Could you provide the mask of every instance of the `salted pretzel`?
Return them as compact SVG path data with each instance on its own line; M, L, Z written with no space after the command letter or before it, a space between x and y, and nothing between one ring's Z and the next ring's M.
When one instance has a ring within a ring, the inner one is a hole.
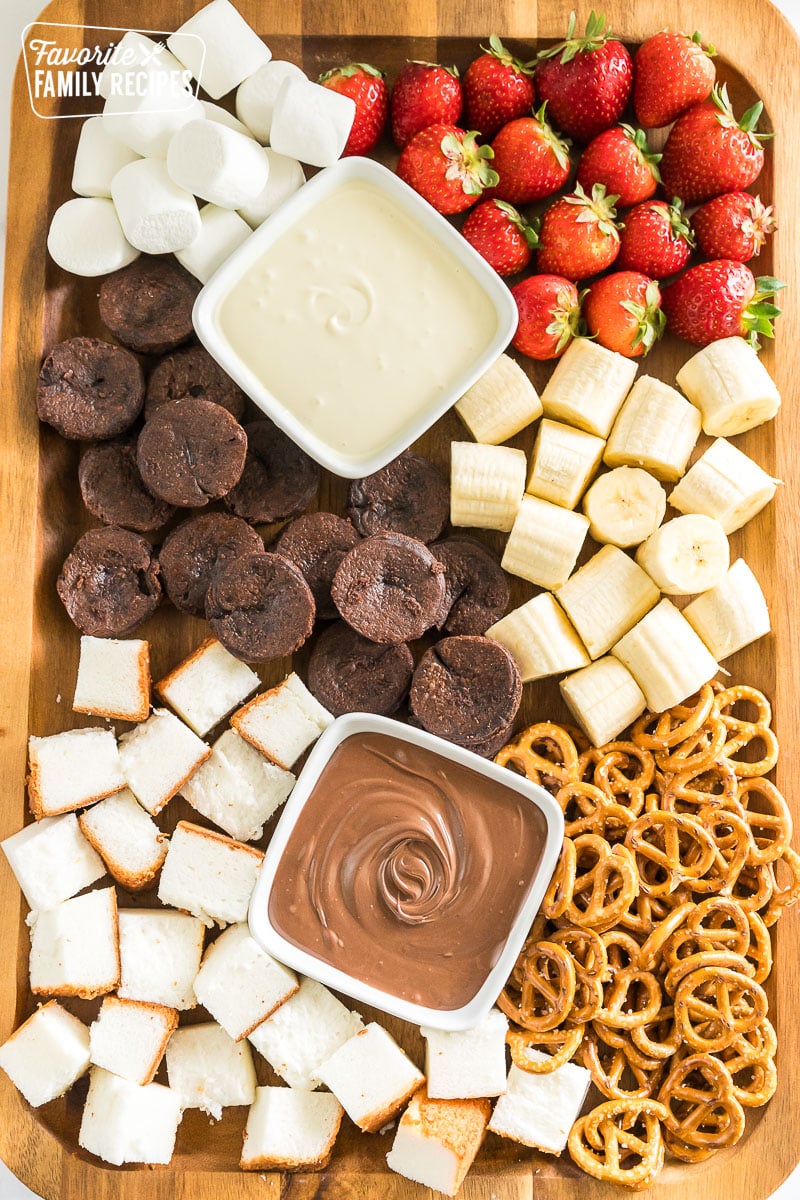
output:
M734 1145L741 1138L745 1123L744 1110L735 1095L731 1076L724 1064L709 1054L695 1053L684 1057L674 1064L662 1084L657 1099L668 1109L664 1124L668 1148L676 1157L689 1162L701 1161L717 1150Z
M576 985L572 1008L568 1017L569 1021L584 1024L594 1018L603 1005L603 983L608 976L608 961L606 948L599 935L590 929L568 926L556 930L548 935L549 940L566 948L573 958L576 976Z
M674 997L675 1019L685 1042L698 1051L712 1053L728 1046L738 1034L748 1032L766 1016L768 1004L763 988L747 975L726 967L700 967L687 975L680 981Z
M681 1043L680 1031L674 1022L674 1006L665 1004L651 1021L644 1022L630 1031L630 1037L633 1044L641 1053L652 1059L665 1060L672 1058Z
M584 1037L585 1029L584 1024L574 1024L567 1027L563 1026L553 1030L537 1032L512 1026L508 1030L506 1041L509 1046L512 1060L517 1067L531 1074L548 1074L554 1072L573 1058L581 1045ZM543 1060L534 1060L526 1053L530 1049L552 1052L549 1057Z
M680 982L688 975L701 967L711 970L718 967L728 969L750 978L754 977L755 967L743 956L727 950L702 950L678 961L669 969L663 979L663 988L668 997L674 997Z
M631 965L617 972L607 986L603 1006L596 1018L605 1025L620 1029L629 1030L654 1019L661 1010L663 997L660 983L652 973Z
M664 1146L660 1124L667 1114L665 1106L651 1099L635 1100L608 1100L574 1123L569 1136L568 1147L573 1161L587 1173L598 1179L623 1185L638 1190L649 1185L661 1169L664 1159Z
M609 840L609 834L622 838L635 815L627 808L611 799L608 794L593 784L579 780L566 783L555 794L565 816L565 836L574 838L585 832L594 833Z
M632 741L642 748L656 751L663 748L676 746L690 737L703 725L715 707L715 693L711 684L706 684L701 688L696 697L692 697L681 705L665 713L659 714L646 713L635 722L631 735Z
M555 920L562 917L572 898L575 884L577 860L575 842L565 836L557 866L546 892L542 904L542 912L548 919Z
M751 830L742 810L741 814L727 807L723 808L709 806L699 809L697 816L698 823L710 834L715 846L715 853L712 865L702 879L693 880L692 888L695 893L710 893L729 894L750 856L754 844Z
M769 927L775 923L785 909L794 905L800 898L800 855L789 846L779 858L766 869L772 881L772 890L766 906L758 904L758 908L765 908L763 915L765 925ZM778 880L778 870L781 864L788 869L789 877L786 883L780 884Z
M556 789L564 784L578 779L578 750L568 732L563 728L551 722L544 722L527 727L514 741L499 751L494 761L502 766L511 766L529 779L544 786Z
M776 882L773 863L754 865L746 863L735 880L730 890L730 895L747 912L767 909L773 898L776 888ZM765 911L765 923L770 924L775 922L768 919ZM800 877L797 884L800 885Z
M704 875L714 860L716 845L708 832L695 818L676 812L654 812L643 814L630 825L625 836L625 844L634 854L639 878L640 888L648 894L661 896L670 894L682 882L697 879Z
M701 771L707 766L712 764L723 751L727 738L727 729L721 718L711 715L700 727L683 740L671 747L664 746L654 751L655 762L659 770L666 775L689 771Z
M506 987L498 999L498 1005L509 1018L525 1029L537 1032L546 1032L559 1026L570 1012L575 994L576 980L574 961L566 947L541 939L525 949L523 962L517 968L519 1000L514 1000Z
M725 725L727 735L722 754L732 763L737 774L742 777L762 776L775 766L778 756L778 741L771 727L771 708L765 696L756 689L745 685L734 685L717 694L714 709ZM732 711L736 704L744 701L756 707L757 715L755 722L735 716ZM755 743L762 742L764 749L762 757L756 761L742 760L734 757Z
M747 861L754 865L776 861L790 845L793 829L792 817L785 800L777 788L767 779L755 777L743 779L740 783L737 797L744 810L744 816L751 832L753 843Z
M709 807L720 808L729 807L737 800L738 780L734 765L727 759L721 757L699 771L691 769L665 778L664 785L661 795L661 807L668 811L696 813L700 808Z
M617 922L630 905L638 889L635 861L631 852L625 847L618 844L612 847L602 838L593 834L584 834L575 839L576 859L576 873L572 896L563 914L571 924L593 928L598 931L608 928Z
M596 1023L586 1033L581 1045L580 1056L582 1064L591 1074L593 1083L607 1099L641 1099L656 1096L665 1064L656 1060L650 1060L639 1054L632 1045L623 1041L618 1045L612 1045L603 1038L599 1027ZM631 1076L633 1087L625 1083Z

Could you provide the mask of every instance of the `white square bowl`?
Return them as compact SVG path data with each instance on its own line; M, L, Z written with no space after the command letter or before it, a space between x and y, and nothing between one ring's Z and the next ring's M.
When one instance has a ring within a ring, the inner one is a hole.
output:
M332 989L404 1020L450 1032L473 1028L490 1012L512 969L536 915L558 861L563 842L564 818L558 802L544 789L509 770L434 735L386 717L362 713L350 713L337 718L318 739L287 802L268 847L251 900L248 918L251 936L274 958ZM334 751L350 736L362 733L381 733L424 748L483 777L497 781L530 800L542 813L546 822L545 840L540 861L498 961L471 1000L461 1008L446 1010L428 1008L387 993L327 963L284 938L272 925L269 914L269 901L278 865L297 821L313 789Z
M195 330L206 349L270 419L320 464L341 477L358 478L369 475L395 458L442 416L492 364L508 344L516 328L518 316L515 301L503 280L448 221L389 169L368 158L349 157L323 170L285 201L217 270L196 298L193 314ZM436 238L458 264L483 290L497 316L496 331L483 351L467 361L449 389L404 424L389 441L360 456L345 455L316 435L269 390L229 341L221 327L220 310L225 298L263 253L321 201L343 183L355 180L367 182L387 193L416 222Z

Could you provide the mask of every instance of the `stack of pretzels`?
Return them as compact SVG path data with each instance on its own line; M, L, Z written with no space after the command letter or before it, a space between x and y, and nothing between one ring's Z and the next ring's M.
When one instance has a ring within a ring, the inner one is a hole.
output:
M754 688L707 683L696 696L663 714L646 714L632 727L630 739L591 749L578 729L547 723L531 726L497 755L496 760L553 792L565 812L563 852L539 915L498 1003L512 1022L508 1037L513 1060L520 1069L536 1073L552 1071L574 1057L590 1071L595 1086L607 1099L575 1123L568 1138L571 1158L590 1175L638 1189L649 1185L662 1167L666 1150L682 1161L699 1162L742 1137L746 1108L764 1105L776 1091L776 1038L763 985L773 965L769 928L800 895L800 855L791 849L792 819L784 798L765 776L775 766L779 752L767 699ZM551 1054L545 1061L530 1059L528 1047Z

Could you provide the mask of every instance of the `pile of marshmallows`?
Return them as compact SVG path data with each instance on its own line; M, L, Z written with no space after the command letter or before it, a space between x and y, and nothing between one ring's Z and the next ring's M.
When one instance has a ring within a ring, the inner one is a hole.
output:
M167 39L167 48L136 32L125 33L100 77L99 90L105 101L102 115L85 120L75 158L72 187L79 197L66 202L54 214L47 241L50 256L65 270L81 276L102 276L126 266L142 252L155 255L173 252L182 265L204 283L222 263L305 179L301 163L319 167L329 166L341 156L355 117L355 101L308 80L302 70L292 63L273 60L269 49L228 0L213 0ZM192 78L216 101L236 88L236 118L221 106L195 98Z

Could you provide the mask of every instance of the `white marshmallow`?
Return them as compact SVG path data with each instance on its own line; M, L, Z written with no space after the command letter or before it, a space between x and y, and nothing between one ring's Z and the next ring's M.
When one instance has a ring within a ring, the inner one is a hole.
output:
M171 138L178 129L190 121L204 119L202 105L188 90L175 87L171 73L164 72L153 75L152 89L139 96L111 96L105 102L102 118L109 134L125 144L142 156L164 158Z
M167 154L167 170L175 183L203 199L226 209L235 209L255 199L265 187L269 172L269 163L257 143L222 124L205 120L193 121L177 132L170 143Z
M177 185L168 175L165 163L161 159L145 158L123 167L112 180L112 196L122 228L131 244L147 254L159 254L185 249L200 235L202 226L198 209L192 194Z
M200 210L201 224L201 233L189 247L175 255L179 262L198 279L205 284L222 264L252 232L250 226L236 212L208 203Z
M110 199L98 197L79 197L66 202L57 209L53 216L47 238L47 247L51 257L59 266L75 275L93 277L107 274L126 266L137 258L140 252L127 241L114 206Z
M111 197L111 179L122 167L137 159L139 155L110 134L100 115L86 119L82 126L74 163L72 181L72 190L82 197Z
M169 49L192 73L209 96L216 100L229 92L271 58L271 51L228 0L214 0L190 18L166 41Z
M286 78L307 79L305 73L293 63L280 60L274 60L265 64L239 86L236 95L235 107L237 116L252 132L261 143L269 143L273 111L279 90Z
M305 79L289 78L284 81L277 96L273 112L270 137L272 147L279 153L299 159L303 163L323 167L331 165L339 159L344 149L355 118L356 106L352 99Z
M220 123L254 140L254 135L251 130L223 107L206 100L200 101L206 119Z
M116 45L111 58L101 74L98 86L99 94L106 100L112 95L132 95L134 91L147 87L148 81L141 80L143 71L148 77L159 71L173 71L181 75L184 71L182 64L170 53L162 43L157 43L142 34L128 30Z
M258 197L239 210L240 214L248 223L254 229L261 225L286 199L303 185L305 178L302 166L296 159L287 157L268 147L263 151L269 163L269 174L266 185Z

